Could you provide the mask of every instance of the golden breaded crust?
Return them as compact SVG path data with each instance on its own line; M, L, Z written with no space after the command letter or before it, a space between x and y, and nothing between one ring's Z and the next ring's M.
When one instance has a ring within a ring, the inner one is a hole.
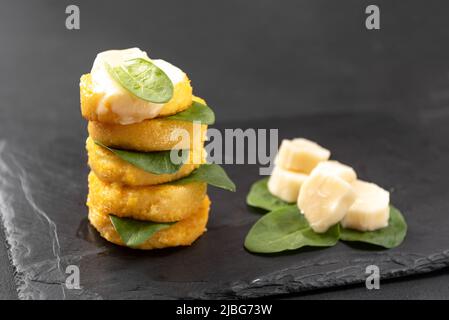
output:
M107 146L130 150L143 151L147 152L169 150L176 148L181 149L193 149L195 144L203 144L206 138L207 129L207 125L195 125L191 122L184 121L168 120L161 118L147 120L136 124L126 125L110 124L92 121L88 122L88 130L89 134L94 140L98 141ZM185 132L189 134L190 141L183 140L179 130L186 130ZM195 136L194 130L197 131Z
M165 229L158 231L144 243L135 248L145 250L179 246L186 246L190 245L206 231L206 227L209 215L210 201L207 195L203 200L200 206L196 212L184 220L180 221ZM88 217L90 222L100 234L102 237L111 242L118 245L125 246L119 235L114 228L107 213L98 210L94 208L89 208L89 213Z
M97 177L106 182L110 183L115 182L130 186L141 186L161 184L179 179L188 175L194 170L199 167L200 164L205 163L206 153L202 146L194 148L189 154L189 159L175 174L154 174L143 170L121 159L105 148L98 145L89 137L86 141L86 149L88 153L88 164Z
M119 115L113 112L108 104L104 106L107 111L100 114L97 113L97 109L104 94L100 93L94 92L92 86L92 79L90 74L81 75L80 82L80 91L81 113L84 118L90 121L97 121L107 123L120 123ZM192 103L192 88L190 84L190 81L186 75L184 80L174 86L173 97L164 105L159 114L158 117L162 117L178 113L188 108Z
M171 222L183 220L197 211L202 201L206 195L207 188L207 184L202 182L197 182L181 185L173 185L167 184L139 187L131 187L116 183L108 183L101 180L92 172L88 176L89 188L89 192L87 201L87 205L96 209L101 212L106 212L111 213L120 217L126 217L143 220L148 220L158 222Z

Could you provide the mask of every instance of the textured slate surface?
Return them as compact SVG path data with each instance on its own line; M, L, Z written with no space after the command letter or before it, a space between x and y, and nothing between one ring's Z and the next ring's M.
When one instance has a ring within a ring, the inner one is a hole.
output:
M105 243L87 223L85 202L87 168L85 163L83 126L72 124L77 130L55 136L52 131L39 127L30 127L27 134L40 132L41 140L17 145L15 138L3 139L0 146L2 215L15 267L18 272L16 279L20 298L234 298L260 297L356 283L365 280L365 267L373 263L380 267L383 279L427 272L449 265L449 223L447 213L447 197L449 192L446 165L449 155L448 147L442 138L448 131L441 122L433 120L430 127L425 120L399 118L380 114L350 114L331 116L307 116L286 120L273 120L269 122L243 123L239 127L271 128L277 126L281 128L279 137L305 136L318 141L333 150L335 158L354 166L362 178L374 181L392 190L392 202L402 210L409 225L409 232L403 245L393 250L385 250L363 245L341 244L329 249L306 249L284 254L266 256L249 254L242 246L244 236L261 213L246 207L244 200L250 184L259 177L257 166L228 166L228 172L235 180L240 191L236 194L210 189L213 206L208 232L191 247L151 252L133 251ZM82 290L68 290L59 284L65 280L64 270L69 263L80 266Z
M29 292L21 286L21 295L62 296L61 288L52 282L65 276L54 267L55 257L48 221L42 211L55 221L60 241L61 271L68 262L77 263L80 253L90 252L92 258L83 257L81 276L87 290L91 284L103 286L102 295L107 298L120 285L129 281L128 292L122 296L146 297L144 286L131 279L107 276L124 260L140 260L140 254L124 252L124 256L118 256L93 234L92 244L74 236L84 216L85 168L83 154L84 124L79 116L77 87L80 74L89 70L94 55L101 50L139 45L157 57L162 57L183 67L190 75L197 93L205 96L215 109L219 121L270 117L281 114L286 117L307 113L379 110L396 113L389 121L393 137L376 138L374 145L362 138L354 145L363 152L362 159L356 160L340 137L333 137L333 122L329 119L324 124L307 116L283 131L285 135L301 132L314 135L338 148L338 156L364 170L367 177L394 188L395 203L411 217L409 237L401 250L413 254L426 272L430 262L424 258L432 252L441 252L446 239L436 238L447 224L444 214L447 210L448 152L446 140L448 115L448 38L447 0L407 1L407 5L377 0L382 12L380 32L367 32L364 27L364 8L371 1L291 0L282 2L266 1L245 2L234 0L217 3L204 0L189 2L160 0L150 1L76 1L81 10L81 30L71 32L64 28L65 7L73 1L31 1L4 1L0 15L0 122L2 194L1 209L11 220L10 229L17 240L16 268L28 277ZM256 212L246 212L242 195L229 203L229 208L219 208L220 199L228 200L226 193L212 191L215 205L210 227L221 232L212 237L212 232L187 252L205 252L218 235L235 241L223 260L248 256L239 247L249 225L258 218ZM408 281L383 286L376 296L402 298L447 297L447 276L415 279L415 290L408 288ZM4 250L0 250L0 298L14 296L13 272ZM264 257L249 257L247 269L267 270L254 263L272 263L272 271L288 267L289 258L299 263L320 252L307 253L280 258L275 263ZM257 176L257 168L229 168L244 192ZM383 128L383 122L372 123L367 115L353 133L356 137L370 137ZM105 275L84 273L84 268L105 260L94 259L96 252L120 261L99 266ZM317 291L316 297L359 297L360 291ZM334 129L343 137L350 136L354 123L347 119ZM150 255L156 264L173 255L178 258L184 255L176 251ZM212 271L202 267L197 273L189 272L197 278L213 279ZM218 266L223 282L236 281L233 275L223 267ZM178 280L186 271L172 267L173 280ZM152 276L165 280L170 268L166 268ZM284 123L273 120L259 125L274 128ZM382 156L370 160L370 167L363 168L367 155ZM350 247L354 255L366 256L366 251ZM370 127L370 133L360 133L366 121ZM89 229L80 228L81 237L89 237ZM233 223L238 225L230 231L219 231ZM208 254L204 261L223 261ZM349 248L343 245L333 249L338 253ZM223 290L214 290L217 297L229 293ZM89 296L85 291L66 295ZM13 210L6 210L8 201L14 203ZM244 270L238 280L248 281ZM155 267L141 263L150 271L157 271ZM396 154L400 151L406 154L402 159ZM389 158L394 159L394 166L390 167ZM22 240L31 247L21 246ZM106 280L100 285L95 279ZM415 120L403 120L414 115ZM40 232L39 240L32 237ZM311 283L302 278L302 284ZM387 148L381 146L385 139Z

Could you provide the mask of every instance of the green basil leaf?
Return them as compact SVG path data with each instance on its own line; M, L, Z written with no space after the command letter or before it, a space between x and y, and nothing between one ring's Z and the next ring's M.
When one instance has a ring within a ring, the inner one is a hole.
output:
M191 106L187 109L183 111L173 115L164 118L164 119L173 120L185 121L194 122L194 121L199 122L202 124L211 125L215 123L215 117L214 113L211 108L206 105L202 104L198 102L194 101Z
M234 192L236 189L235 185L225 172L223 168L216 164L202 164L188 176L182 178L173 182L170 182L170 184L185 184L193 182L205 182L213 186L217 187Z
M296 205L290 205L270 212L265 215L256 222L251 229L246 237L244 245L247 250L256 253L274 253L289 250L298 249L305 246L330 247L335 245L339 239L339 226L338 224L330 228L327 232L318 234L312 230L304 216L301 214Z
M368 243L373 244L387 248L393 248L399 246L403 241L405 237L407 230L407 225L400 211L392 206L390 206L390 217L388 226L384 228L375 231L363 232L355 230L343 228L341 226L341 240L348 241L355 241Z
M120 236L122 240L127 246L132 247L138 246L146 241L153 235L158 231L169 227L174 223L158 223L147 221L143 221L127 218L123 218L110 214L109 217L115 229Z
M261 208L270 211L276 210L286 206L290 204L271 194L268 189L267 184L269 178L268 177L255 182L251 187L246 199L247 204L253 207Z
M170 154L172 150L165 151L147 152L143 152L123 150L113 148L103 145L100 141L95 141L96 144L107 149L112 152L121 159L145 171L155 174L172 174L177 172L187 160L189 154L188 150L179 150L181 159L181 164L174 164L171 160Z
M174 89L173 84L168 76L163 71L150 61L142 58L137 58L126 61L121 65L116 67L112 67L106 63L106 68L108 72L122 87L130 92L137 97L143 100L155 103L163 103L167 102L172 98Z

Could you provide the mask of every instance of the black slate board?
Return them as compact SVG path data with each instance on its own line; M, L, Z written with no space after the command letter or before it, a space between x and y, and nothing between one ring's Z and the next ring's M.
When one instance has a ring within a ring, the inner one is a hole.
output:
M86 183L88 170L84 148L85 132L80 119L48 126L30 125L24 135L9 136L4 130L0 139L0 210L13 264L17 272L16 277L20 298L114 298L138 299L189 298L246 298L276 295L361 282L365 279L366 265L379 265L383 279L428 272L442 268L449 264L449 218L447 214L449 190L448 170L449 148L445 140L449 131L442 120L426 121L373 113L339 115L305 116L284 120L275 119L250 123L236 123L222 127L280 128L280 138L302 136L318 141L333 151L333 158L352 165L363 179L374 181L392 191L392 202L401 209L409 225L409 230L404 243L398 248L386 250L367 245L342 243L327 249L308 248L284 254L270 255L254 255L245 251L242 244L247 231L262 213L246 206L245 198L251 183L260 178L257 165L229 165L225 167L238 186L238 193L231 193L210 188L213 205L207 233L191 247L144 252L118 247L104 241L87 222L85 200L87 189ZM62 285L66 276L65 269L68 264L79 265L82 290L69 290Z

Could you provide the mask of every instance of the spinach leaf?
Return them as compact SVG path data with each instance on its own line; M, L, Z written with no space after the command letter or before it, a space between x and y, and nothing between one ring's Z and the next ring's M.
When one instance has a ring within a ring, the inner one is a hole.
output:
M211 125L215 123L215 117L214 113L211 108L206 105L202 104L198 102L194 101L191 106L187 109L183 111L173 115L163 118L170 120L189 121L191 122L196 121L202 124Z
M193 182L205 182L213 186L217 187L234 192L236 189L235 185L225 172L223 168L216 164L203 164L195 170L188 176L187 176L175 181L169 183L172 184L185 184Z
M171 161L171 150L165 151L147 152L143 152L123 150L113 148L103 145L100 141L95 141L96 144L107 149L112 152L121 159L145 171L155 174L172 174L177 172L187 160L189 151L187 150L179 150L181 162L182 163L176 164Z
M388 248L394 248L401 244L405 237L407 230L407 225L400 211L392 206L390 206L390 216L389 225L385 228L375 231L363 232L350 229L346 229L340 226L340 232L339 239L345 241L355 241L368 243ZM254 183L251 187L246 200L248 205L264 209L270 211L266 216L270 215L275 211L282 211L281 208L290 208L295 205L286 202L271 194L267 187L268 178L264 178ZM260 242L263 242L262 237L267 237L270 241L275 242L273 236L281 236L281 234L277 229L278 225L263 223L265 230L255 238L252 234L250 245L253 245L256 238ZM309 232L317 237L321 237L324 235L315 233L310 228ZM252 231L263 218L254 225ZM268 227L273 228L272 232L268 231ZM302 214L301 219L306 220ZM257 228L260 232L261 225ZM249 251L257 252L249 249Z
M130 92L137 97L144 100L155 103L163 103L167 102L172 98L174 89L173 84L168 76L159 68L149 60L141 58L137 58L126 61L120 66L112 67L106 63L106 68L108 72L122 87Z
M333 246L338 242L339 236L339 224L332 227L325 233L320 234L316 233L312 230L304 216L299 211L296 205L290 205L270 212L265 215L256 222L251 229L246 237L244 245L247 250L256 253L272 253L290 250L298 249L305 246L315 246L322 247Z
M355 241L368 243L373 244L387 248L392 248L396 247L400 245L404 239L407 231L407 225L400 211L392 206L390 206L390 214L389 223L387 227L378 230L366 232L357 231L357 230L348 229L341 227L341 234L340 239L346 241Z
M267 185L269 177L268 177L255 182L251 187L246 199L247 204L251 206L261 208L270 211L274 210L279 209L288 205L288 203L273 195L269 192Z
M109 217L116 231L117 231L125 245L132 247L138 246L146 241L153 235L158 231L169 227L174 223L158 223L147 221L143 221L127 218L118 217L114 215L110 214Z

